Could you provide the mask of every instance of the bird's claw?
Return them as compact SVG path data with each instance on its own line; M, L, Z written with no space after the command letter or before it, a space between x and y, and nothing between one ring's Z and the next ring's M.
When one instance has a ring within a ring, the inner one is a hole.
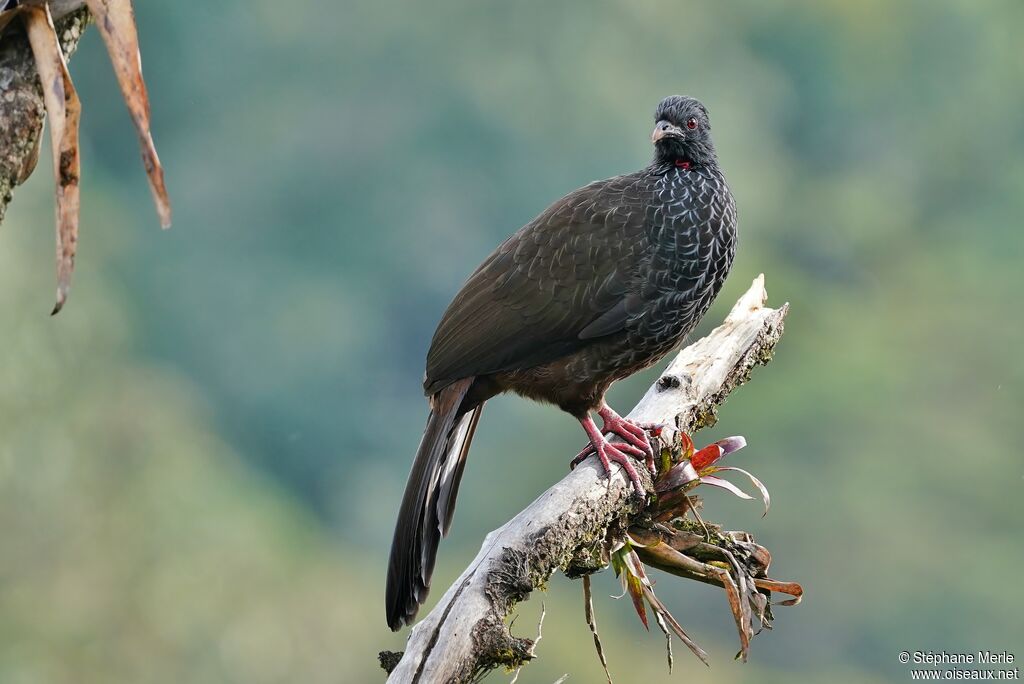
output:
M621 451L635 458L644 457L646 463L646 452L641 448L637 447L630 443L626 442L609 442L610 445ZM570 463L570 469L573 469L587 458L595 453L595 446L590 442L581 452L574 457Z
M603 430L599 430L589 416L580 421L590 438L590 444L581 451L570 463L571 470L595 452L605 469L610 475L612 462L620 463L639 494L643 495L645 491L633 461L641 458L653 477L656 471L654 451L647 433L648 429L657 429L657 426L631 421L617 414L605 404L598 412L604 423ZM626 441L611 443L603 433L611 433Z
M596 445L592 444L593 451L597 454L606 472L610 476L612 471L611 462L617 463L621 466L629 478L636 491L642 496L646 495L646 490L641 480L634 464L636 456L628 454L626 449L632 447L625 443L612 443L603 438Z
M646 464L652 475L656 472L654 449L648 435L648 430L655 430L661 427L655 424L632 421L619 415L605 404L598 412L604 423L603 427L605 432L610 432L624 439L626 443L638 450L637 456L643 456Z

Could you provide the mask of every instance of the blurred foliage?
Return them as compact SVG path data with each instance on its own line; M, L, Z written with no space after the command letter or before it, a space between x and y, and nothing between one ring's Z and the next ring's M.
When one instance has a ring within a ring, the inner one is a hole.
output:
M173 231L159 232L129 124L97 34L87 34L71 68L83 102L83 221L76 292L67 311L51 321L52 212L47 165L16 196L0 233L0 531L0 682L191 682L378 681L374 653L403 643L383 626L382 575L396 506L423 422L422 361L435 323L462 279L497 242L567 190L647 163L652 110L661 96L682 91L708 104L721 157L739 202L742 239L734 275L703 329L711 327L758 272L765 272L772 301L794 304L776 360L733 398L702 442L734 433L747 436L749 465L773 491L772 514L709 494L708 516L754 533L775 555L773 574L801 581L809 594L800 608L779 610L774 632L754 638L750 665L734 664L734 630L720 591L662 578L657 594L712 656L712 670L681 659L687 681L874 682L906 677L899 649L998 650L1020 646L1022 481L1024 370L1020 308L1024 166L1024 56L1017 36L1024 9L1017 1L724 2L687 6L662 1L466 4L255 2L137 3L157 140L176 211ZM566 415L519 400L499 399L488 406L466 475L452 537L442 547L436 586L444 587L475 552L480 539L562 474L584 437ZM519 681L600 681L576 583L553 582L540 658ZM618 681L666 681L661 637L640 632L608 576L595 583L599 622ZM653 377L650 372L614 388L612 404L629 408ZM532 600L514 629L531 635L540 605Z

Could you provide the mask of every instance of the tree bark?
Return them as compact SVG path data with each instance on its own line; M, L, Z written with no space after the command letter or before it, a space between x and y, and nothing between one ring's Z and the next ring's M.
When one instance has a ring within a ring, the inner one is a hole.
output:
M35 61L20 19L16 17L0 33L0 223L2 223L14 189L28 178L35 167L38 158L45 113L42 88L36 69ZM65 55L68 59L77 48L78 42L89 21L89 13L82 7L84 0L63 1L51 3L51 10L57 20L56 29Z
M477 556L449 588L432 611L412 629L404 654L394 665L395 654L381 653L381 662L390 666L389 684L412 684L418 682L466 682L497 666L517 667L534 657L532 640L511 635L505 620L518 602L527 600L531 591L544 585L555 571L593 572L604 565L599 550L612 526L625 527L644 507L620 467L607 479L597 459L592 456L503 526L487 535ZM688 433L713 424L717 418L716 409L735 388L747 381L754 366L767 363L782 332L788 305L773 309L763 306L768 298L760 275L717 329L681 351L628 416L636 421L668 424Z

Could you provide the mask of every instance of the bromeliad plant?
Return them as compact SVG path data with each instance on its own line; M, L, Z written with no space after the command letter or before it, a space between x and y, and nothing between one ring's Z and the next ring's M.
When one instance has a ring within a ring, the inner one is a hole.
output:
M669 670L673 665L672 636L677 636L703 663L708 664L708 654L693 641L654 593L654 584L645 569L645 565L679 576L724 588L739 633L740 647L737 658L746 661L751 638L763 628L770 628L773 621L771 595L775 591L792 597L773 605L793 606L800 602L803 592L799 583L775 581L767 576L772 556L746 532L723 531L720 526L706 523L698 513L702 503L692 492L701 485L721 488L743 499L755 498L717 474L730 471L744 474L760 493L767 514L770 504L769 491L757 477L742 468L718 465L719 460L747 446L744 437L729 437L697 450L687 434L675 431L666 441L667 428L658 434L663 446L655 480L656 500L647 508L645 519L637 520L611 544L610 563L623 586L623 595L629 595L644 626L648 628L647 605L654 614L657 625L666 636ZM606 676L611 680L593 617L592 598L588 578L583 578L588 621Z
M765 508L763 515L767 515L770 505L770 495L763 483L747 470L732 466L716 466L720 459L745 447L746 439L740 436L725 438L696 451L692 439L684 433L679 432L679 458L673 460L671 449L663 448L659 474L654 485L659 496L658 506L663 516L676 513L675 503L687 500L688 493L700 485L707 485L723 489L740 498L749 500L753 498L731 482L715 475L720 472L733 471L741 473L747 477L759 491Z

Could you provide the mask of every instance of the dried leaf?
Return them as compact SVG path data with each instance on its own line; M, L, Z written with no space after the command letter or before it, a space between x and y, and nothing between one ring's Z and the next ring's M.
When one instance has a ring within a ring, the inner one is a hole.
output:
M668 669L670 675L672 674L673 666L674 665L671 634L667 627L664 619L660 613L656 612L655 613L656 622L666 638L666 646Z
M770 505L770 495L765 485L760 480L747 470L733 466L726 466L722 467L717 467L715 471L734 471L739 472L749 478L753 484L757 487L761 494L765 509L762 517L767 515Z
M635 606L638 601L634 594L635 587L639 587L642 599L646 599L659 621L663 620L703 663L708 664L707 655L686 633L654 593L652 585L636 552L631 549L626 549L612 557L612 566L633 598ZM656 543L643 549L643 553L653 553L660 557L662 552L671 553L672 557L685 559L690 567L701 567L700 562L689 558L662 543ZM641 614L641 608L637 608L646 627L647 623L645 610ZM625 578L629 578L634 581L628 584L630 580ZM665 628L659 622L659 627Z
M749 653L750 641L753 635L753 630L751 625L752 619L749 600L750 590L745 569L728 550L722 548L721 552L731 567L732 572L722 570L719 576L725 589L740 637L741 649L736 657L746 662Z
M752 500L754 498L744 492L735 485L728 481L714 476L707 475L700 478L701 484L705 484L724 489L732 493L737 497L748 500Z
M704 564L672 547L669 543L662 542L651 544L638 551L644 561L653 566L666 571L676 573L681 571L690 574L698 574L704 572Z
M768 605L768 598L763 594L758 591L750 592L749 600L755 614L762 626L768 626L766 619L766 609Z
M787 594L795 598L779 602L774 603L774 605L787 606L795 606L801 602L803 594L803 589L798 583L792 582L782 582L766 578L755 578L754 583L760 589Z
M593 607L591 580L589 575L583 575L583 584L585 604L585 618L588 626L593 636L596 650L607 680L608 684L613 684L603 647L597 630L595 613Z
M95 17L97 26L105 43L123 96L139 138L143 161L162 228L171 226L171 208L164 181L163 172L150 131L150 109L148 96L141 69L141 62L136 25L131 0L86 0L86 4Z
M721 576L729 605L736 624L740 640L741 648L739 652L740 659L746 662L752 635L752 628L750 622L750 608L746 596L741 596L741 590L729 572L723 572Z
M646 561L655 567L674 574L710 583L724 588L739 634L741 646L740 655L745 662L753 634L750 609L748 605L749 591L744 570L730 553L722 549L723 555L733 568L735 578L726 570L700 561L682 553L666 543L648 545L641 553Z
M653 610L660 615L680 639L705 665L710 666L707 653L690 638L660 600L655 595L652 588L644 586L644 595Z
M58 282L55 306L52 313L58 313L66 301L74 268L74 261L77 248L80 200L79 184L80 168L78 131L81 106L67 69L66 62L57 37L48 5L25 7L23 16L43 90L44 101L50 124L56 192L56 219L57 227L56 250Z

